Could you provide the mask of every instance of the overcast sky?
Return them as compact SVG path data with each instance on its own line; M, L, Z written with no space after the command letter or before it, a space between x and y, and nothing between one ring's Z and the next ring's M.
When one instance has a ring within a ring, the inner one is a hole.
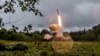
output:
M86 28L91 28L91 27L100 23L100 0L40 0L39 5L36 5L36 9L37 8L43 13L44 17L36 16L35 17L34 13L30 12L31 13L27 12L20 12L22 11L18 8L15 9L17 9L15 14L7 14L1 13L0 16L1 17L3 18L3 21L7 23L8 21L9 23L9 19L10 17L10 21L14 23L8 24L6 24L5 27L9 28L12 24L19 27L20 28L21 28L29 24L33 24L31 25L35 28L48 28L50 24L55 23L56 20L57 22L57 16L56 9L59 9L61 17L62 17L63 22L63 26L66 30L67 31L71 31L80 30ZM0 2L2 2L5 0L0 0ZM18 22L13 22L13 21L17 21Z

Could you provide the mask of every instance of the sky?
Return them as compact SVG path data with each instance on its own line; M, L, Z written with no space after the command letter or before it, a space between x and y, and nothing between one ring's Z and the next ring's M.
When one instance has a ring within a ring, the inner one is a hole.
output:
M35 14L31 12L23 12L18 8L16 8L16 12L14 14L8 13L9 14L1 13L0 12L0 17L2 17L4 22L7 23L10 21L13 23L7 24L5 26L6 28L10 28L12 24L13 25L14 25L20 28L21 29L23 29L23 27L29 24L31 24L32 25L34 29L32 30L37 30L37 29L39 30L43 28L49 28L50 24L56 23L57 19L57 14L56 10L59 9L60 14L62 18L63 23L63 27L65 31L74 31L81 30L85 28L88 29L95 25L99 24L100 22L100 0L40 0L39 3L39 5L36 5L36 9L37 8L42 12L44 16L42 17L33 15ZM0 0L0 3L3 3L4 0Z

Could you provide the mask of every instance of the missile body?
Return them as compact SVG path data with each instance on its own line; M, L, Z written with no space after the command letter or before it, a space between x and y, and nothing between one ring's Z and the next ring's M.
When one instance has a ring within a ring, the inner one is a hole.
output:
M59 28L58 32L61 33L63 33L62 24L62 22L60 14L58 9L57 8L58 20L58 24Z

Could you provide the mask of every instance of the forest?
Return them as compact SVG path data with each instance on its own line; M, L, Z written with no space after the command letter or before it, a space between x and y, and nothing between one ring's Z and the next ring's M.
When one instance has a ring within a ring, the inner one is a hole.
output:
M45 41L44 38L45 33L46 34L50 34L50 31L46 29L41 30L43 31L37 31L31 32L29 31L34 30L33 28L32 30L32 25L30 24L24 27L23 30L19 31L18 30L19 28L13 25L12 26L11 28L7 30L4 26L3 20L0 18L0 29L1 27L0 32L0 39L2 40L6 40L19 41ZM85 29L81 31L69 32L62 32L66 35L67 34L71 35L73 40L76 41L94 41L99 42L100 40L100 24L97 25L92 27L92 29L85 30Z

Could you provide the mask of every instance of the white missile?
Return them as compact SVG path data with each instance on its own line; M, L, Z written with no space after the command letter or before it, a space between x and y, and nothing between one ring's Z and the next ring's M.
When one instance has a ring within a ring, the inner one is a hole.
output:
M57 12L59 16L59 10L57 8Z

